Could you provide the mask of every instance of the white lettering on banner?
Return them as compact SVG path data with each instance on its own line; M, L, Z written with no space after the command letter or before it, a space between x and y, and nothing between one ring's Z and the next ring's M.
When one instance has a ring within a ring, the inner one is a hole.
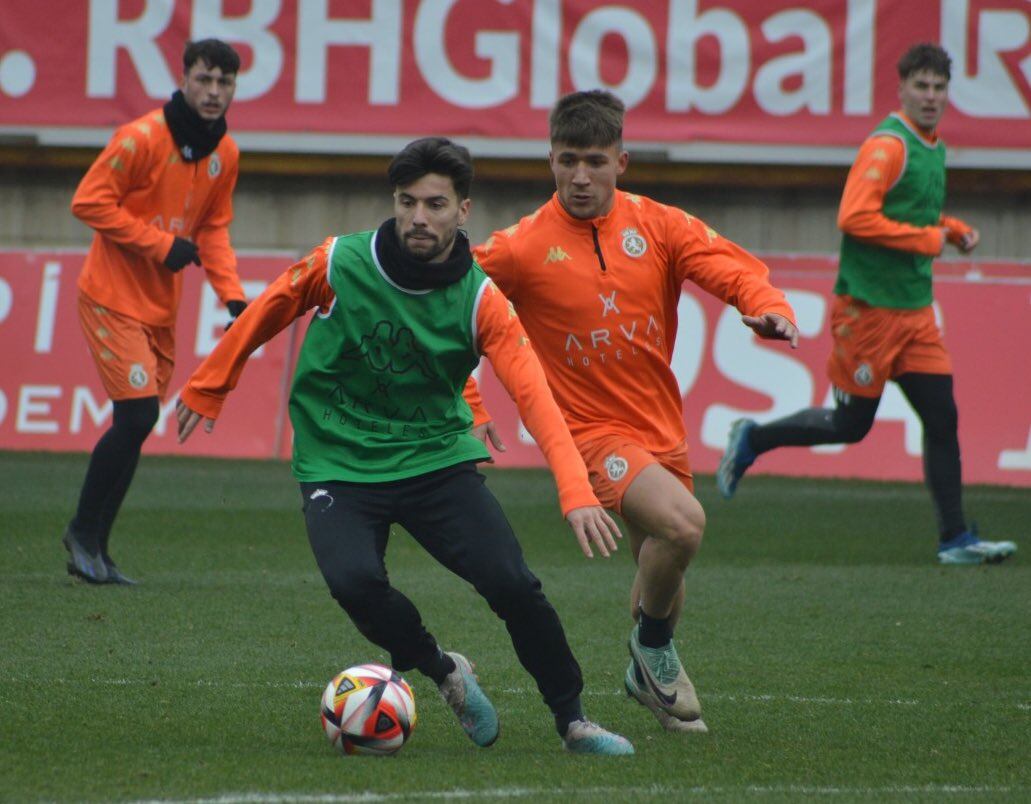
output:
M671 0L668 27L668 66L666 104L668 111L683 112L695 108L706 114L719 114L732 108L744 93L750 69L750 52L748 31L744 22L733 12L725 9L713 8L698 15L698 0ZM717 79L709 86L700 86L696 79L696 50L698 42L707 36L715 37L719 42L720 63Z
M1027 103L1000 54L1023 49L1031 36L1031 26L1026 11L1012 10L983 10L978 13L976 49L968 46L968 32L971 22L969 12L969 0L941 0L941 33L942 45L954 59L949 91L950 99L964 114L982 117L1009 118L1026 118L1031 116ZM1026 56L1019 65L1027 81L1031 84L1031 56ZM967 63L967 53L978 53L976 74L971 75Z
M280 39L267 28L279 17L281 10L281 0L251 0L249 13L228 17L223 14L224 0L194 0L191 29L193 39L213 37L232 43L242 43L248 45L252 55L252 62L249 68L240 72L234 97L237 102L262 96L274 86L281 74L284 61L284 50Z
M83 413L87 413L95 428L99 428L112 414L114 404L105 396L103 403L98 404L91 388L87 386L77 386L72 389L72 404L69 425L69 432L75 434L82 432Z
M8 407L6 395L0 389L0 424L2 424L5 420Z
M874 40L876 0L848 0L845 25L844 108L845 115L866 115L871 113L874 82Z
M51 352L56 318L56 311L59 289L61 270L61 263L54 261L47 261L44 266L42 284L37 319L34 348L36 353L44 354Z
M126 51L147 94L154 98L164 98L171 92L175 82L155 39L169 26L174 6L173 2L145 2L141 13L135 19L119 20L119 0L91 0L89 4L89 22L88 26L86 94L90 98L115 97L117 53L121 48Z
M708 328L706 314L701 304L689 293L683 291L678 304L678 329L671 362L671 367L678 382L681 395L686 397L694 386L700 372L707 347L707 336Z
M652 90L658 73L656 37L648 21L636 11L614 6L608 6L591 11L583 18L572 36L569 52L569 67L573 85L578 91L602 87L609 89L618 95L629 109L644 100ZM602 80L600 65L603 40L612 33L623 38L628 52L628 66L622 80L617 84L608 84Z
M801 9L781 12L770 17L761 26L763 34L770 42L779 42L787 38L800 37L804 45L801 52L789 53L769 60L757 72L754 82L754 93L757 104L770 114L782 116L792 114L804 109L816 114L829 114L831 106L832 44L833 34L827 23L819 14ZM801 84L797 90L786 90L784 86L787 78L794 75L801 75Z
M1021 449L1006 449L999 453L998 460L998 468L1005 470L1031 470L1031 428L1029 428L1028 438L1026 446Z
M297 23L298 32L296 57L295 100L301 103L323 103L326 99L327 71L327 50L330 45L368 46L371 50L368 86L368 100L371 105L397 105L400 97L401 23L403 13L401 0L371 0L371 17L367 19L329 19L328 14L328 0L300 0ZM341 80L350 80L352 76L344 76Z
M59 430L57 421L45 419L35 419L31 417L51 415L51 404L47 400L60 398L62 392L60 386L25 385L20 387L16 416L15 429L16 433L35 434L56 434Z
M736 309L726 308L717 325L713 346L713 361L724 376L747 388L771 398L773 404L764 411L748 411L720 403L713 404L703 414L701 429L701 442L710 448L723 450L730 426L734 420L746 416L762 421L772 420L812 405L814 397L814 378L807 365L788 355L784 342L760 342L748 327L744 326ZM820 293L794 290L785 292L787 300L795 311L800 335L813 338L822 331L826 310L826 300Z
M7 280L0 277L0 323L3 323L10 314L13 304L13 293L10 285Z
M209 355L224 332L225 327L231 317L227 309L222 306L214 290L207 282L201 286L201 297L199 303L194 353L195 357L204 358ZM263 292L268 284L262 280L247 280L240 283L248 300L255 298ZM253 351L252 358L260 358L264 353L264 345Z
M416 13L414 27L414 53L422 77L439 96L459 107L481 109L503 104L517 96L519 89L519 34L515 32L493 32L477 31L474 35L476 56L492 64L487 77L477 79L464 77L456 70L448 56L445 38L448 15L457 0L422 0Z
M533 7L531 27L531 69L530 106L534 108L550 108L558 98L559 74L559 61L561 45L562 19L560 0L537 0Z

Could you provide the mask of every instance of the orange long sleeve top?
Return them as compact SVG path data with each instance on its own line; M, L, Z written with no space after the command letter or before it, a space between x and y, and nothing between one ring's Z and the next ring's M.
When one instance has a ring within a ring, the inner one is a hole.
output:
M600 505L590 486L586 468L550 391L540 363L512 306L493 282L488 281L476 311L476 327L479 349L490 361L498 378L514 401L525 424L539 445L555 477L561 507L564 515L576 507ZM328 279L327 255L335 238L331 238L273 281L261 295L250 304L188 380L180 396L186 406L208 418L216 419L227 394L236 386L246 361L252 352L314 307L327 314L336 298Z
M239 150L230 136L224 136L214 152L198 162L183 162L159 108L119 128L81 181L71 204L73 214L96 231L77 285L87 296L104 306L154 326L174 326L182 290L183 272L174 273L162 264L176 235L196 241L204 270L222 302L245 299L236 271L236 258L230 243L229 226L232 219L232 196L238 173Z
M891 219L883 213L884 197L901 175L906 162L906 148L902 140L893 135L873 135L861 145L848 175L840 204L837 222L840 230L858 239L897 250L933 256L941 254L945 241L957 243L972 228L958 218L942 215L938 225L923 227ZM925 136L902 112L897 115L916 133L932 144L938 141L937 135Z
M794 314L781 292L768 283L768 266L688 213L641 196L617 191L610 213L592 220L578 220L567 213L555 194L549 202L508 229L496 232L474 252L477 260L516 307L542 363L551 389L578 444L606 435L627 435L655 452L671 450L685 440L681 392L670 365L678 324L677 311L683 283L689 280L748 315L779 313L794 322Z

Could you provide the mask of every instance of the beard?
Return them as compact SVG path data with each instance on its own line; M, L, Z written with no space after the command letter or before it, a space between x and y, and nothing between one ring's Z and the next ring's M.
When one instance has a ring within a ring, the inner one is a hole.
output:
M425 262L430 262L444 253L453 241L453 237L446 242L431 234L427 233L428 237L420 238L412 238L412 232L407 232L401 239L402 248L406 254L415 259Z

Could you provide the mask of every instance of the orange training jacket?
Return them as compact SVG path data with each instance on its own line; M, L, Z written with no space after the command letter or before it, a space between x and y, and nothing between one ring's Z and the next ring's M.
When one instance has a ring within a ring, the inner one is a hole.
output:
M850 170L839 207L838 226L840 230L858 239L893 249L937 257L942 251L945 239L956 244L971 228L959 218L942 215L938 226L922 227L888 218L883 212L884 197L901 175L906 159L906 146L898 137L889 135L873 135L862 144ZM897 112L912 131L919 134L919 130L905 114ZM933 135L926 140L932 144L937 141L937 136Z
M564 515L574 508L600 505L590 486L586 469L550 392L539 361L527 338L519 319L504 296L491 281L477 306L476 320L480 351L489 359L497 376L517 405L521 417L542 450L555 477L561 507ZM214 419L219 415L225 397L236 385L249 354L315 306L326 314L334 302L335 294L328 280L327 256L335 238L330 238L276 279L244 312L192 375L181 393L181 399L186 406L205 417Z
M609 214L589 221L571 217L556 197L508 229L497 232L475 250L476 259L514 304L544 368L550 387L578 444L608 435L627 436L654 453L673 449L685 440L681 393L670 363L676 336L681 286L687 279L748 315L778 313L793 321L795 317L782 292L770 285L766 265L691 215L647 198L617 190Z
M183 282L182 270L175 274L162 264L176 235L196 242L206 274L222 302L245 299L236 271L236 258L230 243L229 226L232 219L232 196L238 173L239 150L234 141L226 134L212 154L196 162L183 162L160 108L119 128L83 178L72 200L72 213L96 231L79 280L79 287L87 296L102 305L153 326L174 326Z

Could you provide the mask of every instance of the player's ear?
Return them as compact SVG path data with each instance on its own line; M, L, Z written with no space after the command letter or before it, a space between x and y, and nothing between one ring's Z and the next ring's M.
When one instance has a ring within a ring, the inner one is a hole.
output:
M459 226L463 226L468 218L471 210L471 199L467 198L458 203L458 222Z

